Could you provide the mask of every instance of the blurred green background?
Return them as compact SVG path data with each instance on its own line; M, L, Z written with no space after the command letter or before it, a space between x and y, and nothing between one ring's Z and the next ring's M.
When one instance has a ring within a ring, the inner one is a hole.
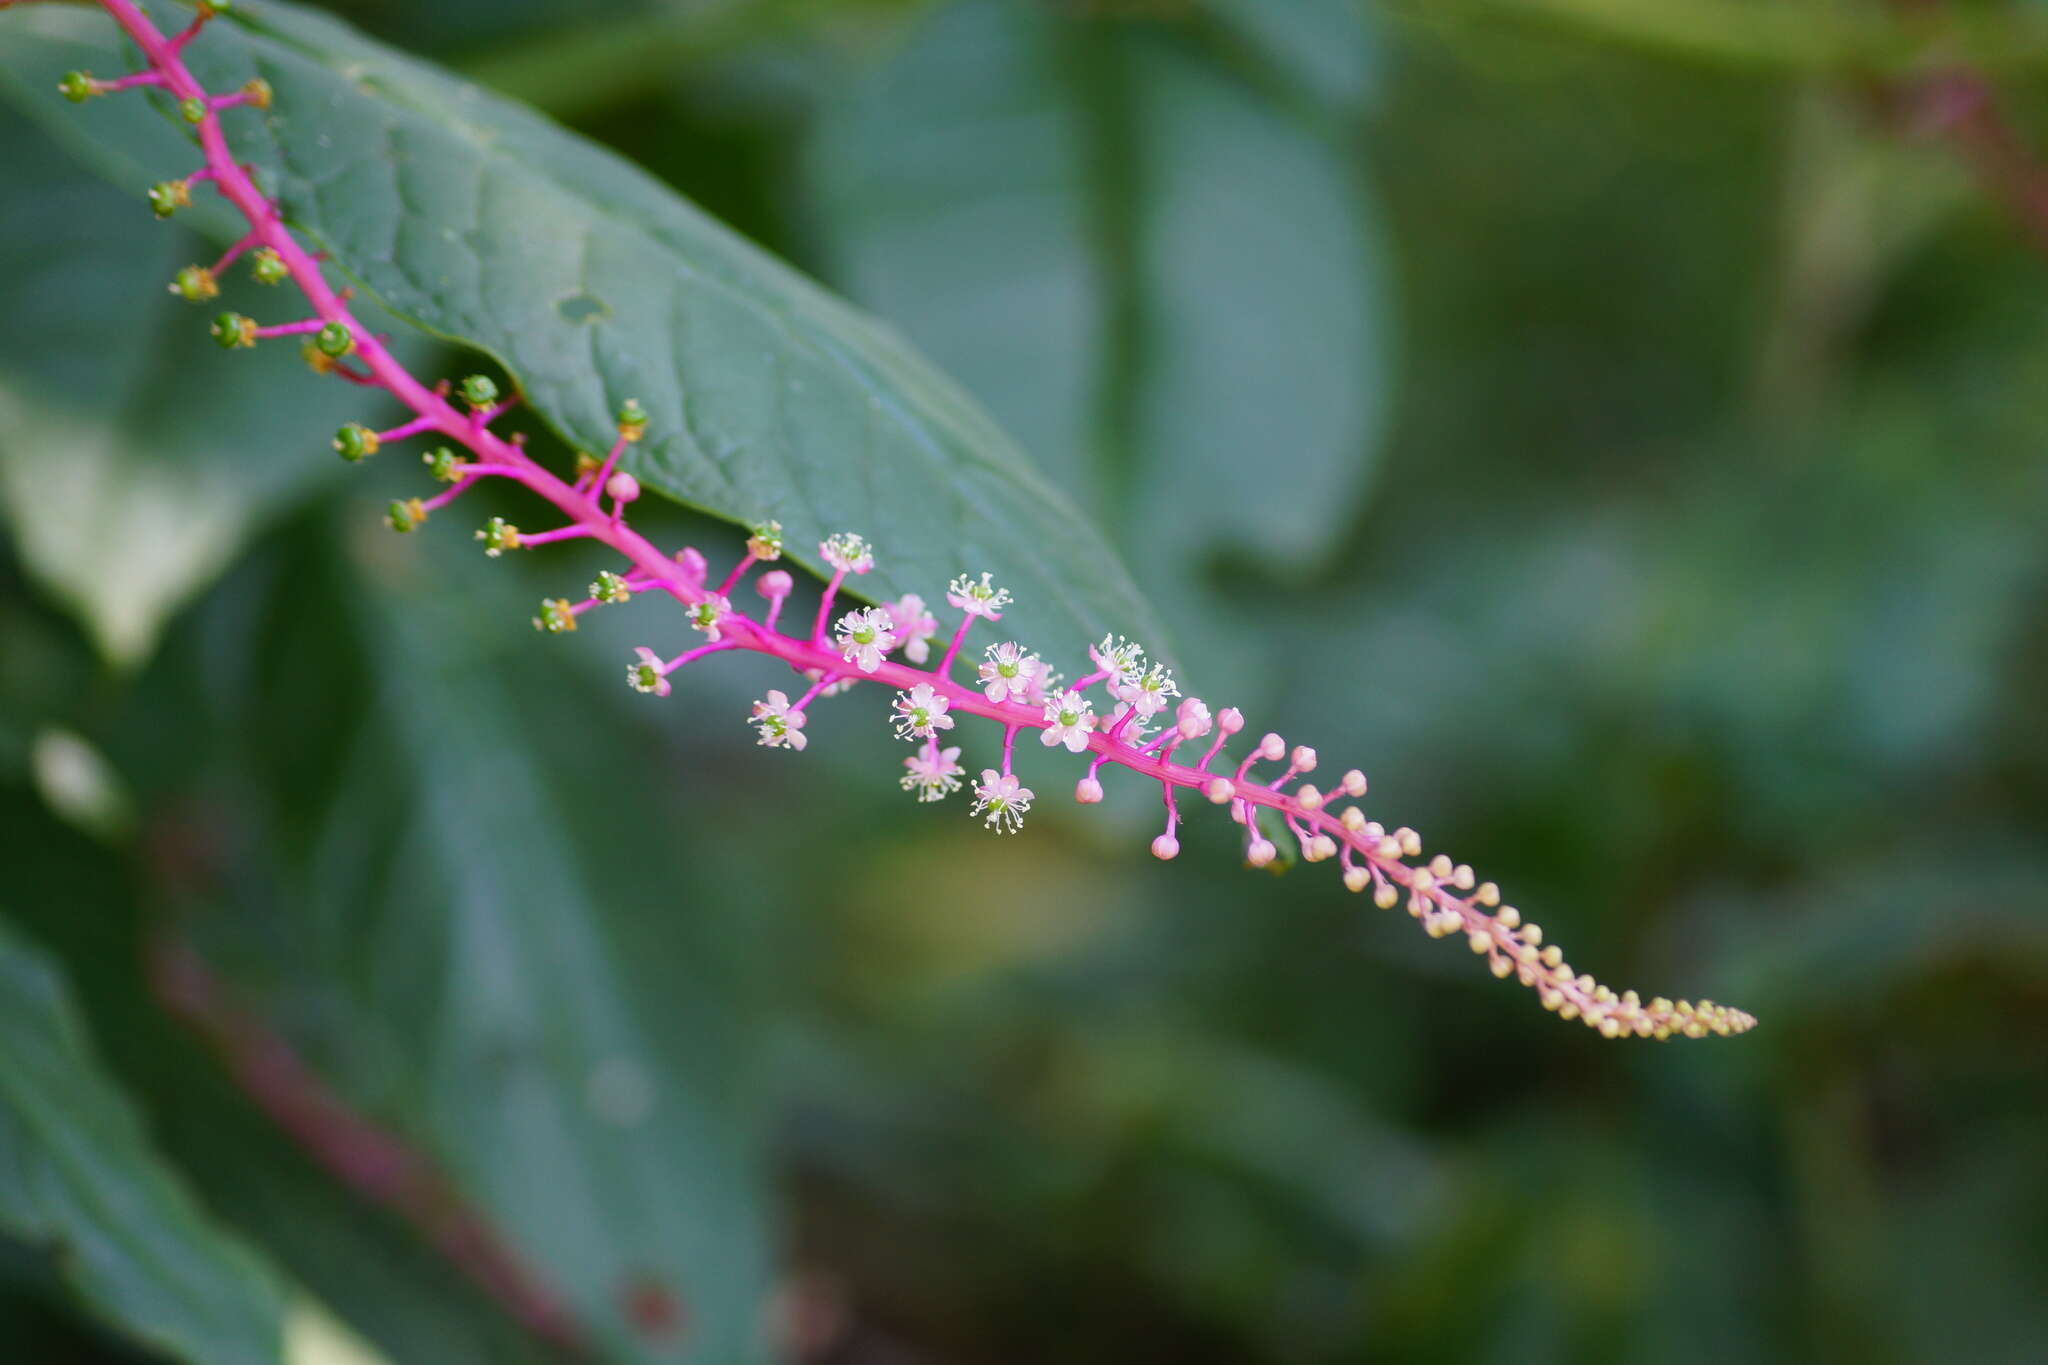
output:
M17 114L0 129L0 497L0 913L67 973L96 1046L202 1204L394 1365L556 1358L434 1246L458 1197L556 1282L595 1358L953 1363L2042 1359L2048 1342L2048 470L2048 265L1974 165L1950 60L1987 53L2017 140L2048 145L2038 9L1985 5L1905 18L1884 7L1665 2L1344 5L1331 0L333 4L374 34L539 104L893 323L962 382L1099 518L1167 618L1194 688L1372 775L1374 813L1475 864L1603 981L1743 1005L1763 1022L1739 1041L1608 1045L1314 870L1241 872L1229 828L1200 812L1175 865L1143 856L1158 806L1134 783L1084 814L1031 745L1043 805L1015 840L904 797L875 698L817 707L803 758L757 751L740 718L772 676L747 660L692 668L664 705L618 686L618 663L652 624L612 612L566 641L527 629L533 603L602 561L485 562L446 520L402 541L377 526L396 468L340 477L323 439L351 406L282 356L223 359L160 282L197 255ZM364 1200L261 1111L279 1039L344 1101L434 1163L441 1182ZM23 1362L148 1359L85 1312L45 1250L0 1240L0 1341ZM730 532L670 511L661 531L730 555Z

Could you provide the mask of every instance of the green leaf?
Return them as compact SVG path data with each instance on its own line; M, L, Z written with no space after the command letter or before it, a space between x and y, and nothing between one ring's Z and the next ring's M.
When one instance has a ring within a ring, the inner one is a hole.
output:
M72 1285L94 1314L129 1336L194 1365L277 1365L282 1347L282 1299L274 1277L240 1241L218 1227L156 1156L126 1098L102 1072L65 985L47 958L0 922L0 1230L55 1253Z
M1126 520L1132 555L1174 581L1227 545L1289 570L1317 562L1348 523L1370 472L1385 397L1373 220L1342 147L1325 131L1261 98L1192 47L1148 31L1079 18L1021 0L970 0L943 8L820 121L815 161L826 223L853 295L898 321L1102 512Z
M613 717L591 715L590 679L564 676L558 642L526 628L533 600L509 585L513 566L489 563L456 536L378 537L365 575L341 567L368 548L315 532L209 615L187 647L219 709L208 741L256 854L208 912L191 915L196 945L245 1005L279 1032L353 1108L427 1155L605 1361L751 1360L772 1271L757 1027L723 933L759 933L739 892L712 893L701 850L639 799L661 779ZM559 725L575 733L563 761L536 730Z
M82 620L106 659L130 667L150 654L168 617L217 574L262 524L322 482L336 462L321 458L322 433L362 408L362 396L314 385L290 342L225 356L206 337L206 321L217 308L202 309L168 294L165 287L179 266L214 259L218 251L189 230L156 224L138 202L87 173L20 116L0 109L0 142L8 147L9 194L0 201L0 235L20 245L0 266L0 501L14 525L24 563L44 588ZM217 306L253 312L275 307L281 296L236 276ZM158 179L175 169L157 159Z
M383 303L420 326L493 354L518 378L533 409L577 447L607 447L617 404L637 396L654 415L649 438L627 462L644 484L733 521L779 517L801 562L817 568L816 541L842 527L864 532L883 550L883 566L862 585L881 596L912 589L930 596L961 569L990 569L1020 597L1013 620L1022 636L1073 649L1107 629L1155 633L1156 623L1103 538L961 391L893 336L607 151L434 68L369 42L336 22L282 5L251 0L187 49L193 69L210 88L227 89L260 75L276 90L271 113L230 115L232 142L279 190L286 217ZM55 78L58 52L76 65L76 44L96 40L101 70L119 69L122 49L108 26L88 30L70 15L8 15L0 54L25 90ZM160 22L183 22L174 5L151 5ZM136 123L148 118L138 100L125 105Z

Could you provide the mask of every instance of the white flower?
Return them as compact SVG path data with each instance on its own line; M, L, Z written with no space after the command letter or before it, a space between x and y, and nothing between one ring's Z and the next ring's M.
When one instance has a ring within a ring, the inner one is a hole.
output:
M949 584L946 599L949 604L971 616L977 616L992 621L999 619L1002 610L1014 600L1007 590L993 587L990 573L983 571L977 583L964 574L955 577Z
M1141 674L1119 685L1115 681L1109 684L1112 694L1134 705L1142 717L1149 717L1164 709L1170 699L1180 694L1169 670L1155 662Z
M1044 717L1048 725L1041 733L1041 741L1047 748L1064 743L1070 752L1079 753L1085 748L1093 731L1094 719L1091 703L1079 693L1070 689L1044 703Z
M978 666L979 680L988 699L997 703L1012 699L1022 702L1031 701L1034 689L1041 686L1047 670L1045 663L1035 654L1028 654L1014 641L986 647L986 661Z
M894 702L896 732L899 738L931 738L937 730L954 728L954 719L947 713L950 705L946 698L938 695L930 685L922 683L907 691L898 693Z
M852 611L842 616L836 626L837 642L846 661L855 664L863 673L873 673L880 666L884 656L896 643L892 619L885 608L876 607Z
M1115 637L1106 634L1100 643L1089 648L1090 658L1106 677L1111 691L1126 683L1136 680L1143 668L1144 650L1137 643L1119 636Z
M964 769L956 762L961 751L957 746L938 750L937 745L928 745L903 762L907 772L899 781L903 790L915 792L919 801L925 803L937 801L959 789Z
M759 736L758 744L768 747L781 747L802 751L808 742L803 730L807 718L802 711L791 711L788 697L781 690L769 690L765 700L756 700L751 706L751 717Z
M730 603L726 597L712 593L702 601L688 607L687 614L691 627L705 634L709 642L718 642L721 637L719 626L719 618L730 611Z
M819 545L820 555L839 573L865 574L874 568L874 560L871 548L862 536L841 532L831 536Z
M1031 790L1021 786L1016 776L999 774L995 769L984 769L974 789L975 800L970 814L984 816L987 826L1000 833L1017 831L1035 796Z
M938 632L938 624L935 617L927 610L920 595L911 593L886 606L894 624L905 659L914 664L924 665L930 655L930 647Z
M636 652L636 661L628 666L627 677L629 683L636 691L661 696L669 695L671 686L663 670L661 658L647 647L637 647Z

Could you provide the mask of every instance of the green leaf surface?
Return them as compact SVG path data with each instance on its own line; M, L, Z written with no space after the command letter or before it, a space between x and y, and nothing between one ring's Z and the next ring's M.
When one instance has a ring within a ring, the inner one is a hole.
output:
M1019 595L1015 626L1050 649L1113 629L1154 633L1156 623L1103 537L962 392L896 338L604 149L437 69L369 42L337 22L276 3L246 3L187 50L191 66L209 88L228 89L261 75L277 92L271 112L230 115L230 139L279 191L287 218L396 314L497 356L519 380L533 408L574 445L600 449L612 441L612 413L623 398L639 397L654 416L649 436L628 463L646 485L729 519L780 518L801 561L817 568L812 546L831 530L857 529L881 547L882 565L862 586L879 596L916 589L931 598L956 571L990 569ZM0 54L25 90L55 78L60 61L119 70L122 46L101 20L97 31L70 15L7 15ZM79 42L100 44L97 63L76 61ZM155 4L159 23L183 22L176 6ZM141 100L132 102L130 120L147 119Z
M964 0L936 11L901 50L861 79L820 123L814 161L825 223L852 294L903 326L1105 517L1124 525L1123 543L1171 582L1225 545L1288 569L1315 562L1347 523L1371 472L1384 386L1373 220L1353 167L1331 133L1258 95L1191 44L1014 0Z
M192 1365L277 1365L282 1348L282 1303L278 1284L254 1254L212 1221L155 1153L127 1099L100 1068L63 980L45 956L0 922L0 1231L56 1254L69 1282L94 1315L126 1335Z
M191 656L217 709L211 740L259 854L194 923L195 943L244 1004L278 1031L355 1110L421 1151L555 1301L597 1360L738 1362L753 1359L772 1266L758 1052L726 931L758 933L758 916L725 917L704 906L703 852L681 831L636 809L653 776L613 717L592 715L587 677L563 678L508 565L491 564L452 536L397 538L366 527L360 544L317 533L208 620ZM561 724L578 733L562 760L534 728Z
M259 526L335 472L337 461L322 455L323 433L363 407L362 396L314 385L290 344L227 356L206 335L206 321L220 309L275 310L281 296L233 274L221 299L202 308L167 294L166 283L181 265L214 259L218 251L185 227L157 225L136 199L102 183L21 116L0 109L0 144L8 148L8 190L0 202L0 290L0 490L24 563L45 589L82 619L105 658L130 667L151 652L167 618L224 568ZM138 146L135 183L175 173L156 146Z

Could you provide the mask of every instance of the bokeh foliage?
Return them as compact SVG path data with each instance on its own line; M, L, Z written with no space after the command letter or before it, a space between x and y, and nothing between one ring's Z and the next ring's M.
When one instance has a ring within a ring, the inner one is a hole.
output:
M0 911L68 974L97 1056L145 1115L155 1158L285 1281L398 1363L545 1358L406 1218L346 1190L268 1122L145 974L166 940L199 947L251 1019L284 1036L349 1103L423 1150L575 1299L602 1356L729 1360L765 1346L841 1361L2022 1359L2048 1336L2048 1024L2048 732L2036 671L2046 667L2048 269L1942 145L1871 97L1899 68L1845 59L1776 22L1719 42L1579 4L1010 6L1080 64L1037 71L1086 97L1050 126L1187 136L1214 124L1127 123L1130 64L1179 74L1346 181L1348 229L1189 207L1174 226L1208 249L1193 309L1344 269L1379 283L1327 338L1371 418L1332 483L1304 484L1306 543L1285 554L1229 516L1230 486L1133 439L1142 404L1217 405L1278 480L1295 449L1256 446L1268 393L1161 384L1138 224L1154 187L1225 175L1240 142L1072 209L1088 249L1070 257L979 201L1048 129L1035 105L974 156L1007 67L902 89L902 65L1001 4L347 6L386 41L507 81L901 327L1025 436L1045 468L1118 470L1097 511L1176 630L1276 726L1372 773L1377 807L1494 876L1587 967L1627 985L1739 1001L1764 1023L1741 1041L1658 1048L1600 1044L1315 873L1242 873L1221 830L1198 822L1175 866L1141 856L1155 801L1133 785L1084 818L1052 802L1012 841L900 798L871 701L820 709L803 759L752 751L738 717L769 678L753 663L685 678L665 705L619 688L616 665L653 617L604 618L566 641L529 632L531 602L588 576L577 554L485 565L443 521L402 542L374 526L397 470L323 478L324 389L288 373L208 409L237 366L154 292L154 238L92 266L86 245L143 210L78 172L62 191L0 186L6 298L102 288L63 321L0 344L0 392L76 347L174 407L74 403L67 418L112 427L61 465L202 458L163 436L203 430L265 480L217 584L186 571L155 649L112 671L35 545L66 526L15 427L0 435L14 535L0 564ZM0 1257L0 1339L92 1360L131 1352L38 1245ZM1056 304L1106 319L1115 343L1061 371ZM37 132L8 124L9 164L66 172ZM126 820L89 817L110 795L58 734L103 753ZM1855 51L1891 51L1883 11L1854 19ZM966 154L926 157L919 128L968 139ZM1681 18L1742 7L1671 0Z

